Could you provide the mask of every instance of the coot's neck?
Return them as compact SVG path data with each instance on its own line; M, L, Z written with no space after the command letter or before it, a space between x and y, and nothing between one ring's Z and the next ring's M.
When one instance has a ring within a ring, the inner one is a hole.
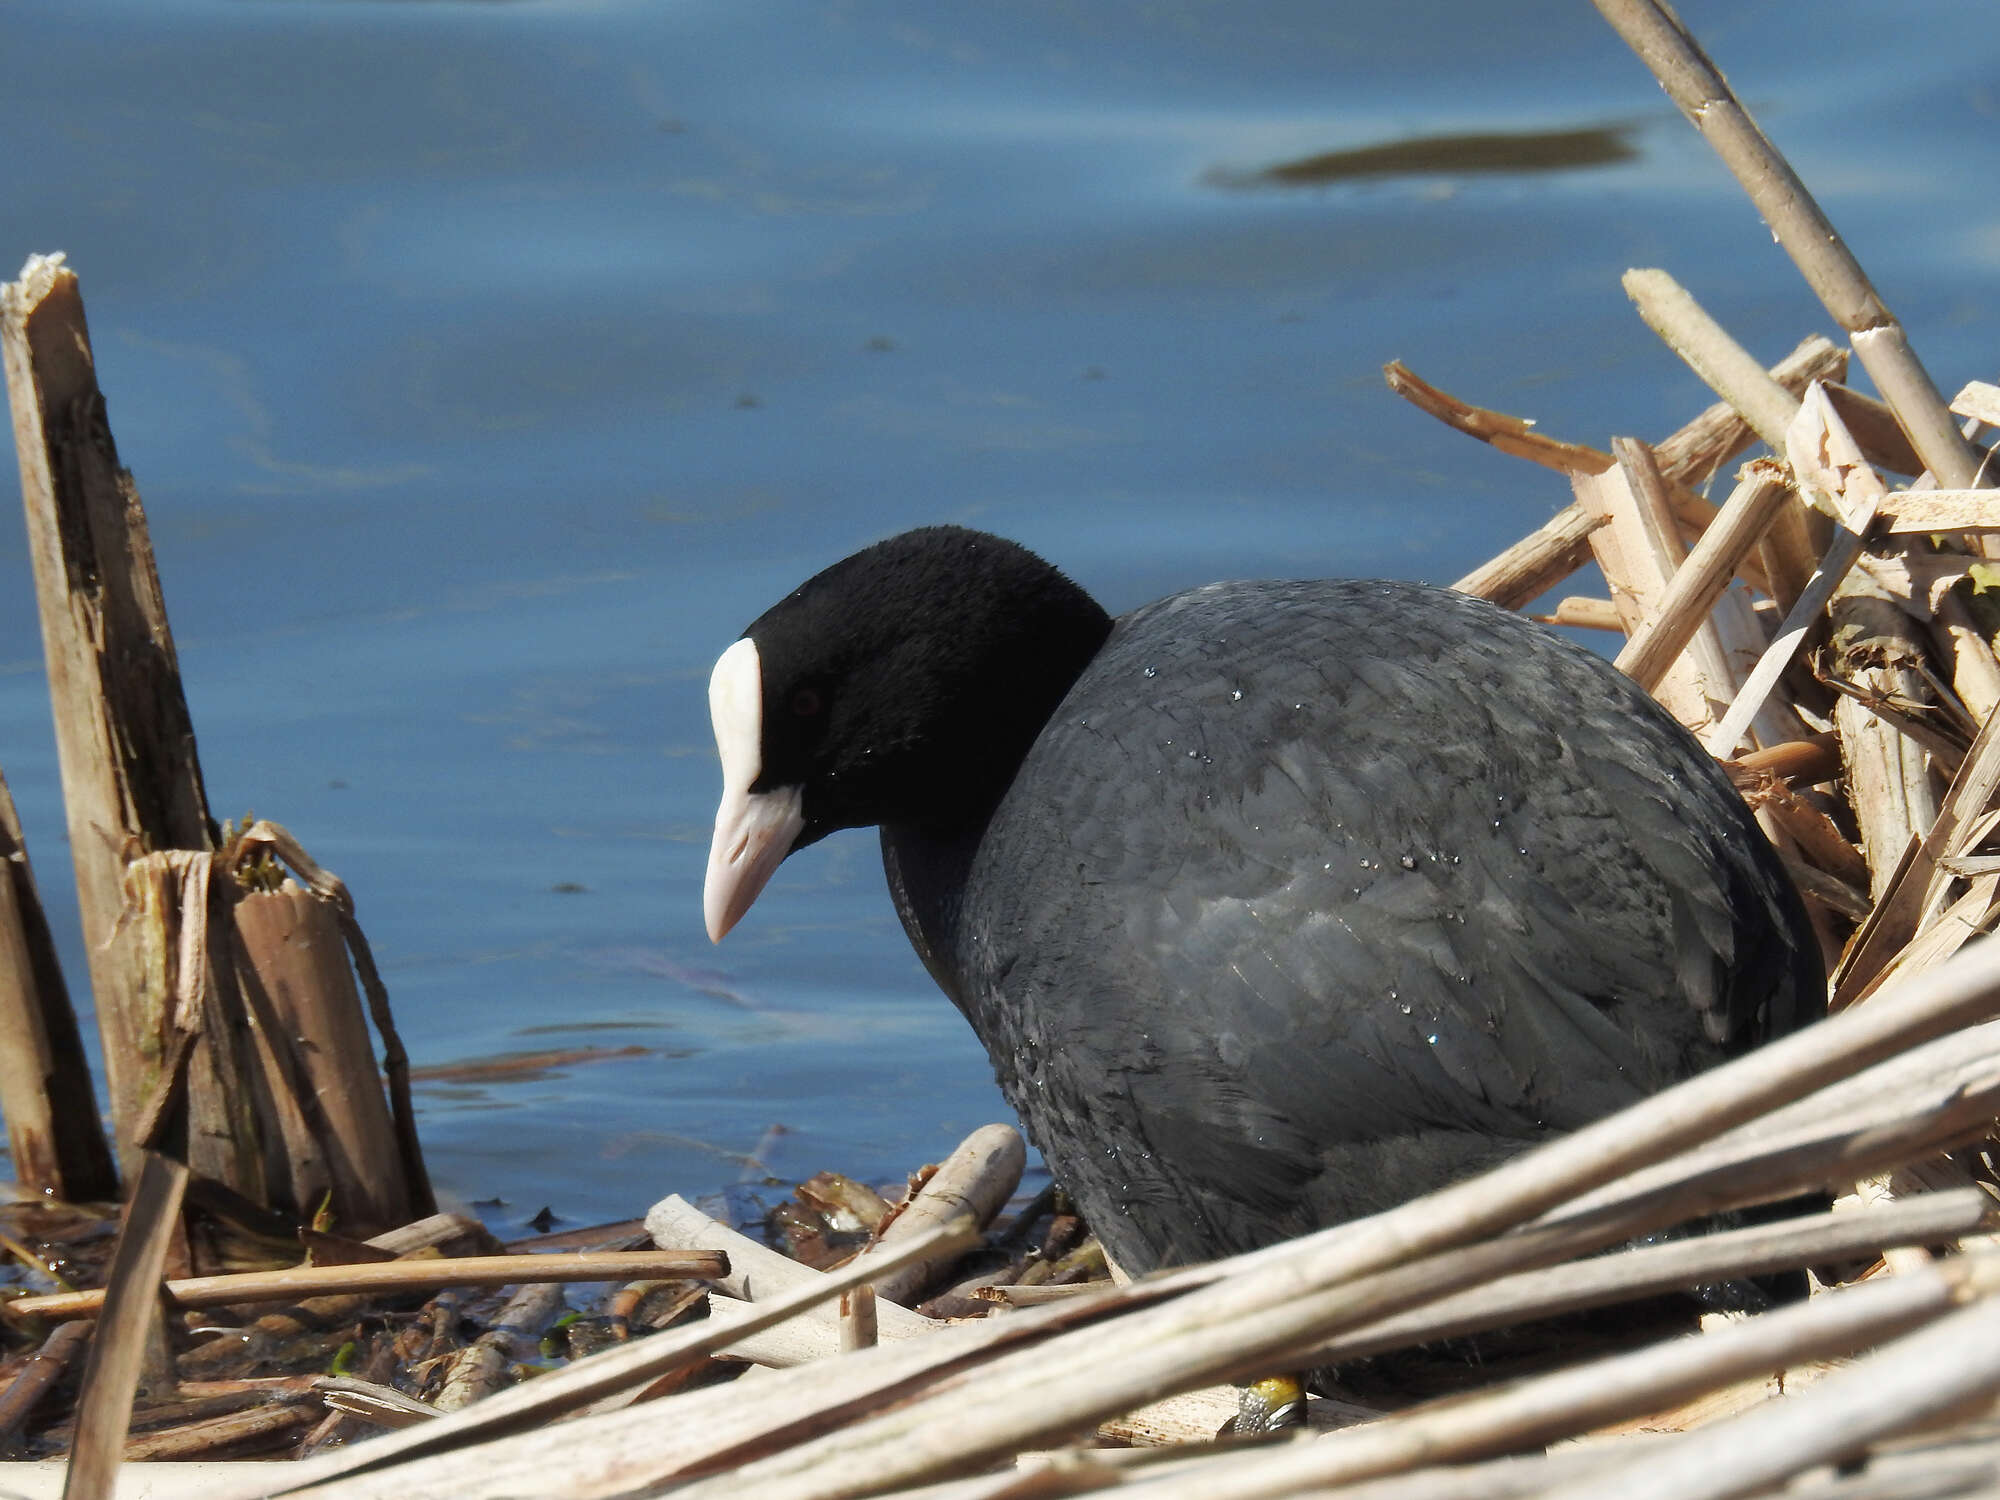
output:
M961 1011L967 1011L966 989L950 960L958 951L954 933L961 911L963 895L985 826L946 835L905 824L884 824L880 831L884 869L892 901L906 935L933 979Z

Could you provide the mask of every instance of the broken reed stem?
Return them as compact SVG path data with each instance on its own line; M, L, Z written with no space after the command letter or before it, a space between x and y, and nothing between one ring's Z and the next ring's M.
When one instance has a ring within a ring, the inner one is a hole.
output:
M1788 477L1777 463L1752 464L1713 522L1676 571L1654 610L1616 657L1615 665L1650 692L1692 639L1735 574L1738 564L1754 548L1791 494Z
M181 1279L166 1283L165 1292L183 1308L203 1308L264 1301L291 1301L319 1295L391 1293L447 1287L609 1281L642 1277L709 1280L728 1274L728 1257L711 1251L639 1251L540 1255L459 1257L298 1268ZM8 1317L63 1319L93 1316L104 1303L104 1291L83 1291L22 1298L3 1304Z
M1903 332L1855 258L1790 165L1765 136L1692 35L1659 0L1593 0L1600 12L1656 76L1663 88L1722 159L1829 312L1850 335L1853 348L1937 481L1950 488L1972 488L1975 461L1934 383L1910 349Z
M562 1290L558 1284L541 1282L521 1285L495 1318L473 1342L455 1354L431 1404L436 1414L449 1414L493 1394L505 1386L508 1368L528 1356L521 1346L532 1347L563 1304Z
M877 1295L873 1284L863 1284L842 1295L839 1301L839 1347L843 1354L874 1346L878 1342Z
M431 1207L427 1187L406 1182L395 1124L377 1077L375 1057L335 907L287 878L276 890L252 890L236 896L231 908L238 987L250 1024L250 1057L265 1076L275 1126L285 1144L285 1201L298 1206L325 1204L348 1233L374 1233Z
M208 850L213 836L190 720L147 529L131 475L120 467L97 378L77 278L56 256L30 258L19 279L0 288L0 349L4 358L83 932L98 1017L116 1149L129 1168L137 1163L133 1128L157 1082L169 996L145 924L125 920L125 867L132 854L174 849Z
M1871 898L1880 898L1904 850L1934 823L1940 806L1924 745L1903 731L1896 719L1873 711L1869 698L1907 706L1911 716L1921 716L1934 700L1923 669L1925 650L1918 625L1892 600L1854 587L1837 595L1831 606L1833 674L1855 691L1841 695L1832 712L1841 741L1848 796L1867 865Z
M1549 437L1534 430L1531 421L1469 404L1424 381L1398 359L1383 366L1385 380L1391 391L1439 420L1506 453L1532 461L1562 473L1601 472L1612 466L1611 456L1599 450Z
M1786 390L1663 269L1630 269L1622 277L1622 285L1646 322L1695 373L1731 406L1774 451L1782 451L1785 430L1797 410L1798 399Z
M159 1315L158 1288L179 1217L189 1171L184 1165L148 1151L134 1180L104 1292L97 1294L102 1311L95 1330L76 1407L76 1423L64 1493L66 1500L110 1500L139 1382Z
M818 1271L768 1248L706 1215L678 1195L669 1195L646 1213L645 1225L655 1244L666 1249L721 1251L728 1257L730 1272L716 1282L716 1290L747 1304L762 1305L779 1296L823 1283L828 1273ZM899 1339L936 1331L937 1321L880 1296L878 1291L877 1320L882 1338Z
M877 1243L856 1259L866 1262L914 1236L932 1231L955 1219L966 1217L982 1228L991 1221L1011 1196L1025 1167L1025 1145L1019 1131L1010 1125L994 1124L979 1128L966 1138L936 1170L901 1213L881 1230ZM919 1262L873 1282L873 1290L880 1298L907 1305L917 1300L939 1267Z
M117 1176L98 1112L95 1089L49 926L32 873L19 820L4 776L0 776L0 1116L6 1120L14 1175L22 1192L72 1202L112 1199L117 1195Z
M288 828L269 820L260 820L239 834L237 854L257 845L285 863L301 883L332 908L367 1004L381 1048L380 1066L387 1088L404 1190L415 1213L434 1213L436 1204L415 1126L408 1057L395 1024L386 989L357 918L353 895L340 877L318 864Z

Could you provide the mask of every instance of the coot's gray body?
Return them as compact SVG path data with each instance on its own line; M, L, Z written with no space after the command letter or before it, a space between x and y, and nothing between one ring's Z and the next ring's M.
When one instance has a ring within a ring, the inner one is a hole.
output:
M877 658L922 656L928 624L901 599L829 656L823 613L870 584L865 552L812 581L748 631L761 667L762 793L802 766L805 829L778 856L839 825L879 822L891 892L913 945L985 1043L1004 1092L1115 1258L1134 1271L1233 1252L1389 1207L1603 1115L1821 1013L1821 961L1795 891L1742 801L1694 739L1611 665L1506 611L1452 592L1403 583L1340 581L1213 584L1134 611L1069 653L1018 640L961 683L1008 749L1004 774L974 778L959 810L932 760L970 765L986 744L926 744L898 719L906 668ZM1004 726L1019 691L993 692L1038 659L1060 674L1025 733ZM820 720L794 745L771 722L788 704ZM849 790L888 760L900 767L866 795ZM982 537L962 566L1012 545ZM885 720L869 703L886 689L900 704ZM870 722L859 757L835 746Z

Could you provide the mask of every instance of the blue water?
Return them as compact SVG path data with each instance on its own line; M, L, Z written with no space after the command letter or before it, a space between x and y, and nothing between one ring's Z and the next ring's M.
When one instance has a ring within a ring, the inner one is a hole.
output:
M970 521L1042 549L1116 610L1213 577L1347 572L1451 580L1567 501L1561 481L1444 431L1382 390L1385 359L1578 440L1661 435L1708 399L1630 312L1616 278L1629 265L1664 265L1767 360L1829 323L1704 146L1582 0L978 6L960 3L15 4L0 65L0 271L59 248L80 272L117 438L145 496L216 815L277 817L351 885L420 1064L540 1047L644 1044L652 1053L528 1081L423 1089L421 1125L439 1185L514 1224L545 1204L573 1221L829 1167L890 1179L1005 1112L976 1042L910 956L886 902L871 835L841 835L790 863L726 946L701 932L699 886L716 786L702 690L713 656L778 593L858 545L913 523ZM1972 186L2000 143L2000 38L1988 0L1794 4L1684 0L1680 7L1854 245L1945 388L1992 375L2000 313L2000 207ZM0 749L78 993L86 989L23 544L0 525ZM1620 131L1631 158L1572 170L1386 176L1301 188L1226 185L1313 154L1446 133Z

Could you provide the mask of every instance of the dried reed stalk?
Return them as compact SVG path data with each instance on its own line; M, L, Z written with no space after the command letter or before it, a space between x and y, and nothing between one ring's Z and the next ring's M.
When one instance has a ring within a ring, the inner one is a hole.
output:
M238 1273L168 1281L164 1290L180 1307L193 1309L266 1301L290 1301L327 1294L391 1293L451 1286L502 1286L518 1283L595 1282L644 1277L711 1279L727 1274L727 1258L711 1251L650 1251L419 1259ZM20 1298L4 1304L8 1317L61 1319L94 1316L106 1298L103 1291L81 1291Z
M1590 536L1609 521L1608 515L1577 502L1566 507L1542 527L1451 585L1458 591L1495 602L1505 608L1517 610L1576 572L1591 559Z
M2000 490L1989 489L1953 490L1936 489L1927 491L1901 490L1885 497L1881 507L1884 530L1889 533L1923 535L1952 532L2000 532Z
M1530 617L1543 624L1622 633L1624 625L1612 600L1575 596L1567 596L1559 600L1552 614Z
M1852 346L1930 471L1951 488L1971 488L1975 462L1944 401L1859 264L1784 157L1772 146L1694 38L1666 6L1655 0L1593 0L1599 10L1651 70L1671 98L1722 159L1829 312L1851 336Z
M1718 401L1653 447L1657 463L1673 485L1704 486L1757 440L1755 433L1728 401ZM1847 370L1847 351L1821 335L1810 335L1767 373L1796 399L1814 382L1842 380ZM1683 525L1690 520L1683 510ZM1677 496L1677 507L1686 503Z
M321 1413L315 1405L295 1403L271 1403L128 1438L123 1449L124 1462L188 1460L251 1444L266 1452L278 1441L318 1422Z
M1786 390L1663 269L1630 269L1622 277L1622 285L1650 327L1776 451L1782 451L1785 431L1797 410L1798 398Z

